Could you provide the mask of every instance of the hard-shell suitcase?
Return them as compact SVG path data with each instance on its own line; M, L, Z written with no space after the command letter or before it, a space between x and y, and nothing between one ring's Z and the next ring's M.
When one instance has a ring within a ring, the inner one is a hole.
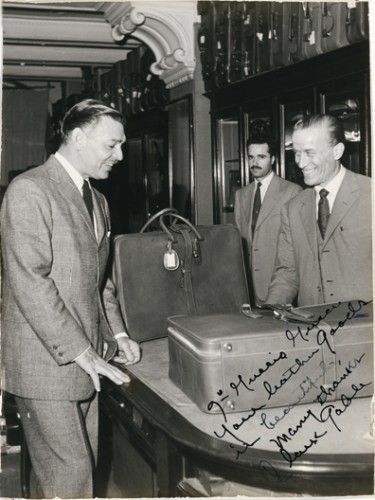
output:
M323 52L327 52L345 46L349 44L346 31L347 9L347 3L343 2L324 2L322 5L322 39L321 43Z
M270 27L268 36L270 41L270 68L275 68L283 66L283 52L287 50L287 46L284 45L284 41L283 32L289 28L284 22L284 12L287 10L283 3L277 2L271 2L269 6L269 23Z
M249 301L240 233L235 226L229 225L200 226L196 228L178 214L172 216L186 222L168 228L163 217L171 209L164 209L159 217L155 216L148 222L160 220L162 231L153 231L140 234L128 234L117 236L114 242L114 265L113 274L122 313L129 335L138 341L167 336L167 317L178 314L206 314L238 311L242 304Z
M302 54L301 50L302 40L303 23L301 20L301 8L299 2L282 2L283 14L283 31L282 35L283 57L283 64L287 65L298 62L302 59Z
M302 58L307 59L319 55L323 52L321 44L322 36L322 4L319 2L302 2L300 5L303 21L303 25L301 45Z
M355 397L367 396L373 393L372 377L373 373L372 306L355 300L350 303L322 305L298 308L294 311L309 317L305 322L280 321L269 311L262 311L260 318L248 318L239 313L189 317L185 316L169 318L169 356L170 360L169 375L173 382L204 411L213 413L243 411L318 401L322 404L343 397L350 398L355 392ZM276 312L282 318L283 313ZM358 390L353 389L353 383Z
M369 38L369 15L368 8L369 10L368 2L355 0L353 1L347 2L347 13L346 26L347 36L350 43L355 43Z
M270 40L270 29L269 2L256 2L255 13L256 11L256 36L255 40L256 56L256 72L260 73L270 69L270 51L271 47Z

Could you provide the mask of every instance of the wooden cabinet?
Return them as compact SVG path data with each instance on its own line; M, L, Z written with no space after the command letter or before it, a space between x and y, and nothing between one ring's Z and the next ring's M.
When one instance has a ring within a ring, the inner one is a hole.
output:
M251 181L247 162L246 143L253 120L261 119L271 123L274 138L279 147L279 152L276 164L276 172L283 177L303 186L303 176L295 163L291 140L291 133L295 122L304 116L316 113L331 113L343 121L345 132L345 152L342 162L350 170L366 175L370 175L369 56L367 41L352 45L278 69L255 75L251 78L223 88L216 88L207 94L211 101L212 130L213 135L212 140L214 163L214 211L215 223L234 222L234 191Z

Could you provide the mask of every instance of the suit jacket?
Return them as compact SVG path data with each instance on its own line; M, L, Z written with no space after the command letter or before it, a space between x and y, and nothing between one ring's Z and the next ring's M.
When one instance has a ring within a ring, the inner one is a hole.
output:
M4 274L2 316L2 350L3 372L6 390L19 396L38 399L69 400L80 400L88 398L93 392L93 385L90 378L73 360L91 344L100 355L103 349L103 340L109 341L110 351L114 353L115 343L112 332L125 331L112 283L105 277L110 245L110 229L108 208L104 197L93 188L93 200L98 232L97 240L89 215L79 191L67 173L53 155L45 164L18 176L7 189L1 211L2 251Z
M347 170L335 200L328 224L324 240L322 240L317 226L315 189L309 188L302 192L284 207L282 213L282 230L280 234L276 264L267 300L270 303L291 303L297 295L299 305L308 305L355 299L372 300L372 259L371 236L371 179Z
M235 219L245 245L245 251L248 256L255 302L260 302L266 300L268 289L270 284L276 256L278 239L281 223L281 210L282 206L301 191L301 187L274 175L264 197L253 235L251 228L254 194L256 187L255 181L236 192L235 207Z

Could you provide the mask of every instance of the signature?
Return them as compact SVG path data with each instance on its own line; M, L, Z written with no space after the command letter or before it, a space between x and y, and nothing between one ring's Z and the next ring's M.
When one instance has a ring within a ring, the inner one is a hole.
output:
M250 386L255 380L265 373L273 366L279 361L288 357L284 351L280 351L277 356L272 359L273 360L265 362L265 367L260 367L255 374L248 378L246 383L241 375L237 375L238 382L230 382L230 387L236 391L236 396L238 396L239 392L238 388L241 386L245 388L246 390L251 391L255 391Z
M350 361L346 367L344 372L338 380L333 381L330 387L326 387L322 385L320 387L320 392L317 397L317 401L322 405L326 402L328 396L335 392L337 388L343 380L345 380L360 363L365 355L364 352L358 359L354 358L355 359ZM338 364L340 365L341 363L339 360Z
M352 394L341 393L339 400L341 404L339 408L335 404L328 404L323 407L317 415L311 408L308 410L295 426L289 428L285 433L277 435L276 437L269 440L276 444L283 458L288 462L290 467L291 467L294 461L306 453L308 449L317 444L319 440L327 434L329 430L319 433L315 430L313 435L306 444L304 444L303 449L293 452L289 452L283 445L290 442L301 430L306 422L307 421L312 419L322 424L330 421L340 433L341 429L338 424L337 418L344 414L350 406L357 393L367 386L372 384L371 382L367 383L351 384Z
M328 367L334 364L333 360L328 363L321 361L319 365L321 369L321 373L313 380L308 376L305 377L303 381L299 385L299 389L301 389L301 393L297 399L292 403L282 409L282 416L275 415L274 420L275 421L267 420L267 414L263 412L260 414L261 420L260 425L262 425L269 429L273 430L286 416L292 409L296 407L296 405L300 404L313 387L318 390L318 386L316 384L319 380L323 378Z
M329 338L334 336L340 328L341 328L361 310L363 306L367 305L373 302L372 300L368 301L358 300L359 301L348 302L347 306L348 310L345 317L337 322L338 323L334 327L330 328L328 332L323 328L319 328L316 334L316 343L320 346L326 344L331 353L335 354L335 352ZM332 311L340 306L342 302L338 302L329 306L326 311L310 324L305 327L298 326L297 330L293 332L289 329L285 331L286 339L293 341L293 347L295 347L295 341L299 336L303 341L307 342L310 340L309 335L311 331L319 326L321 321L327 317Z
M295 375L299 372L301 368L307 364L321 349L316 349L308 355L306 359L302 360L295 358L295 363L285 371L282 375L286 375L280 379L279 384L272 387L268 381L263 381L263 386L268 394L268 400L275 394Z

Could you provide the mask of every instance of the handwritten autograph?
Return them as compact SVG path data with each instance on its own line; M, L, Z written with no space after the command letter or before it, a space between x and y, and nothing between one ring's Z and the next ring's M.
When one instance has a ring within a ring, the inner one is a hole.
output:
M357 301L350 301L347 305L348 310L345 317L341 320L339 320L335 326L330 328L328 333L325 328L319 328L316 334L316 342L319 346L326 344L331 353L336 354L330 342L329 338L335 335L338 331L341 328L361 310L363 306L367 305L373 302L372 300L368 301L359 300ZM321 321L327 317L333 310L339 307L343 303L339 302L329 306L323 314L304 328L300 326L298 326L297 330L293 332L289 329L285 331L286 339L293 341L293 347L295 347L295 339L299 337L306 342L310 341L309 336L310 332L320 325Z
M290 329L285 331L286 338L292 341L294 348L298 337L307 343L310 339L310 334L315 328L314 337L319 348L312 350L304 359L294 358L293 363L282 373L279 382L271 384L268 380L262 380L266 398L265 403L252 407L248 412L233 423L233 418L229 421L222 404L229 396L225 395L218 401L211 401L207 408L211 411L219 409L223 418L220 428L220 432L214 431L215 435L220 438L230 435L236 442L227 444L235 450L237 459L265 437L260 434L254 439L247 441L236 433L244 424L252 422L252 425L259 425L273 431L293 409L298 404L302 402L310 391L314 389L316 394L314 400L320 404L320 408L310 407L295 425L290 425L286 431L279 433L268 442L275 444L281 455L288 463L290 467L311 448L317 445L329 432L330 428L314 429L300 449L292 452L288 448L293 445L293 438L301 432L307 421L326 425L331 424L336 431L341 432L339 417L346 412L355 397L372 382L351 383L350 389L346 389L337 395L337 401L327 403L328 398L334 394L340 388L340 384L354 373L365 357L365 353L349 361L343 369L341 375L327 386L320 383L328 368L335 363L331 360L328 364L321 361L319 365L321 372L313 379L307 374L298 387L301 392L295 401L282 409L281 414L274 416L272 420L267 417L267 413L263 411L267 406L267 402L314 358L320 351L320 347L325 344L331 353L335 354L331 338L351 319L355 317L364 306L373 302L360 300L348 302L345 316L334 325L328 327L321 323L333 310L339 307L341 303L329 305L323 314L309 325L298 326L294 332ZM288 355L285 351L281 351L246 378L240 375L228 385L234 390L237 397L241 390L252 392L256 390L251 386L256 380L266 376L267 372L281 361L288 359ZM279 474L270 463L265 460L260 460L259 465L270 473L279 476ZM220 390L217 394L221 397L224 391ZM336 363L341 366L340 359Z
M341 429L339 426L335 417L339 417L346 412L347 408L351 405L353 399L363 388L371 384L371 382L369 383L351 384L352 394L349 395L342 393L339 400L341 403L341 407L336 407L336 404L328 404L323 407L318 415L312 410L310 408L294 427L289 427L285 434L277 435L275 439L270 439L270 442L274 442L277 446L283 458L288 462L290 467L296 459L306 453L307 450L318 443L319 440L328 433L328 429L320 434L315 431L313 436L308 443L304 445L303 449L292 453L286 450L284 444L292 440L292 438L298 434L307 420L311 418L320 423L327 423L329 420L340 433Z

